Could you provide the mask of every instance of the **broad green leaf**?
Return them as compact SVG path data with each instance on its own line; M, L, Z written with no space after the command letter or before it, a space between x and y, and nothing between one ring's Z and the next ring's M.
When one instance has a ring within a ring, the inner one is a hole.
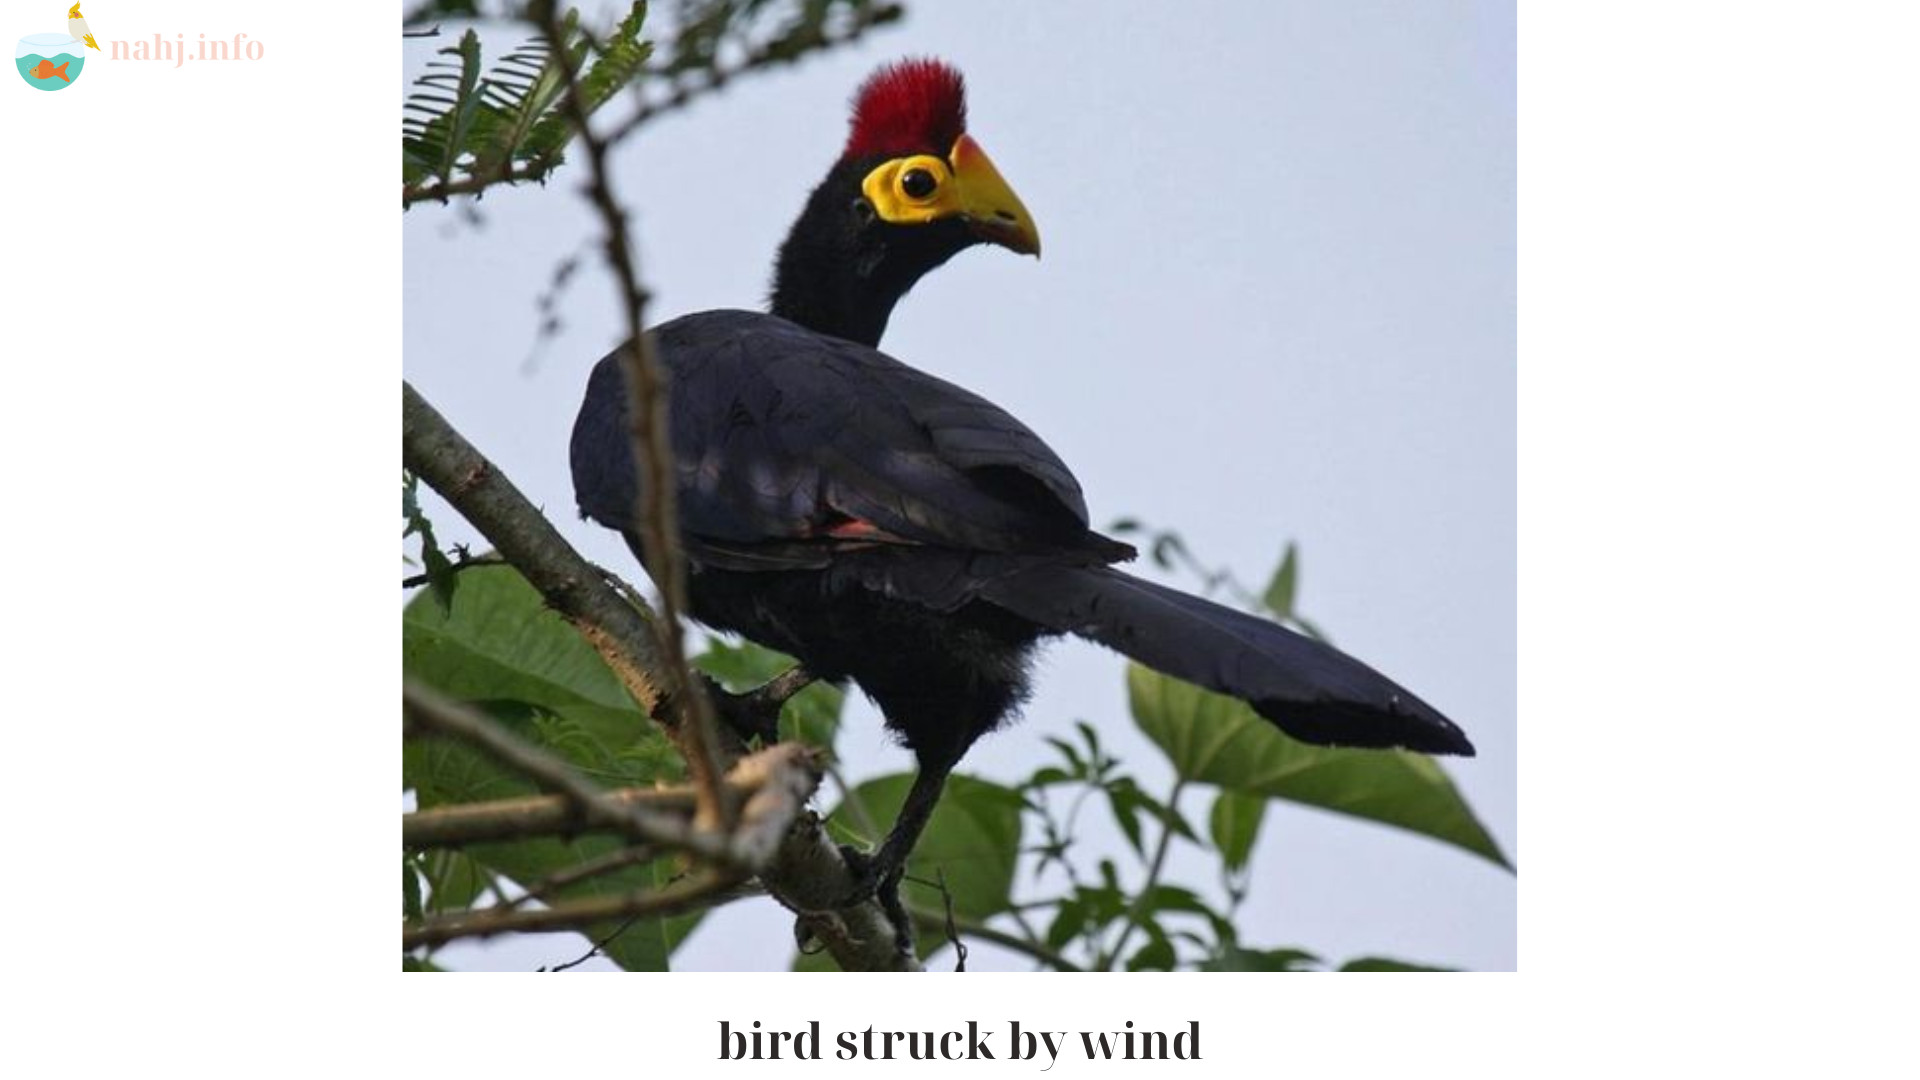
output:
M511 567L470 568L448 611L421 596L408 605L403 616L403 659L407 675L482 708L514 734L561 756L604 787L642 785L677 778L680 765L670 746L578 633L544 605L538 593ZM403 750L403 782L414 790L421 809L534 793L533 785L468 748L441 738L408 739ZM623 846L618 836L594 834L568 840L548 839L477 845L446 861L451 867L461 858L524 887ZM623 931L605 950L616 963L633 970L664 970L670 951L697 921L697 913L677 920L640 920ZM594 877L557 891L555 897L616 894L667 884L675 871L667 859ZM470 903L480 888L449 874L447 895L429 897L430 908L456 896ZM596 940L618 929L609 925L588 930Z
M403 761L422 808L530 794L536 789L465 747L437 739L412 739L403 750ZM611 853L624 845L620 837L593 833L566 840L551 838L473 845L460 852L460 858L527 888L562 870ZM678 920L637 920L606 946L605 952L614 962L629 970L667 970L670 952L697 922L698 913ZM676 872L672 859L661 859L600 875L555 891L554 898L615 895L667 885ZM586 935L596 941L620 929L618 922L589 927ZM454 867L448 878L457 890L476 878ZM437 892L428 898L434 911L449 908ZM555 964L571 959L557 953L575 947L556 942ZM477 888L465 898L471 903L483 891Z
M1268 803L1266 797L1223 787L1213 805L1210 814L1210 833L1228 871L1237 873L1247 865Z
M1455 971L1459 969L1417 965L1385 958L1369 957L1350 961L1337 970L1345 972L1438 972Z
M969 776L953 775L948 781L943 795L909 860L908 876L932 883L944 872L957 915L980 920L1008 909L1021 838L1022 802L1018 791ZM911 774L888 775L859 785L854 792L882 833L894 822L913 779ZM830 826L839 837L872 846L884 838L860 833L855 815L842 812L844 805L831 815ZM940 911L942 901L937 889L907 881L902 887L910 903Z
M515 702L577 722L586 734L611 752L643 746L659 752L647 755L655 770L673 759L669 744L591 647L568 623L546 606L538 593L510 566L484 566L466 570L450 611L417 597L407 605L403 619L403 666L407 676L428 684L457 699L472 702ZM654 771L641 771L624 782L650 782Z
M433 850L419 856L417 864L428 885L426 910L430 912L455 911L471 907L477 898L493 885L492 873L463 852L455 850Z
M1280 565L1263 595L1262 602L1273 614L1283 619L1292 618L1298 582L1298 558L1297 545L1289 541Z
M1427 756L1409 752L1337 749L1310 746L1286 736L1243 703L1132 664L1128 674L1131 708L1137 724L1166 754L1181 777L1235 791L1279 798L1402 828L1466 849L1510 870L1510 864L1439 765Z

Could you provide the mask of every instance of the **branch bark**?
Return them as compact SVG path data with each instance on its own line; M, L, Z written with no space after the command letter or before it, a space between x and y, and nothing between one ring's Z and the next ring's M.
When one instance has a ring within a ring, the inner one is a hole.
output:
M436 807L403 814L402 844L409 849L463 846L548 836L568 837L597 827L584 820L570 799L560 795L536 795ZM780 745L742 760L723 782L735 803L748 804L772 774L780 774L780 783L798 783L814 765L798 761L805 751L797 745ZM688 819L695 813L696 795L689 786L651 788L626 788L603 791L602 798L615 805L639 807L654 814ZM782 797L795 798L791 788ZM753 813L765 813L756 806Z
M625 212L612 190L607 159L608 143L594 132L581 92L579 68L567 40L557 4L536 5L566 87L559 105L585 152L588 169L585 191L602 219L604 255L619 287L629 337L619 352L629 394L629 427L638 479L635 511L646 564L660 589L661 617L654 621L669 693L680 702L684 730L681 743L700 802L695 824L729 830L735 821L735 808L725 797L720 785L719 738L714 711L702 681L694 676L685 653L681 619L687 607L685 569L678 542L675 471L670 437L666 375L645 333L645 309L650 297L642 285Z
M692 853L728 870L752 870L733 849L726 834L701 829L683 819L631 802L614 801L560 758L519 739L486 716L423 685L408 680L402 689L406 719L424 729L461 740L562 796L567 814L581 825L618 830L636 841L665 845Z
M403 460L406 465L464 516L543 596L598 651L638 703L678 741L678 716L653 675L661 662L645 609L623 599L601 575L563 540L548 520L414 389L403 382ZM853 874L814 814L802 812L788 829L760 877L771 895L797 914L806 930L822 941L845 970L920 970L916 960L895 950L893 929L879 905L870 900L847 909L839 905L855 888Z
M584 929L609 920L669 916L722 901L744 881L744 875L710 872L663 888L607 897L584 898L537 909L498 907L434 916L408 926L403 932L403 948L434 947L459 938L492 936L510 932L547 932Z

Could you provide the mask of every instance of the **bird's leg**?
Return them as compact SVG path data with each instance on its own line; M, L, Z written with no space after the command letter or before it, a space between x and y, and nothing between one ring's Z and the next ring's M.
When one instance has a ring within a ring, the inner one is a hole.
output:
M778 741L778 720L784 703L812 683L814 679L802 666L795 666L755 689L741 694L727 693L709 678L708 683L709 692L717 714L743 741L757 737L767 746Z
M843 846L842 850L856 879L855 890L847 901L848 907L873 897L881 906L895 926L897 943L903 952L912 953L913 943L911 923L899 895L899 889L909 856L937 805L952 766L951 762L923 761L892 829L876 854L868 856Z

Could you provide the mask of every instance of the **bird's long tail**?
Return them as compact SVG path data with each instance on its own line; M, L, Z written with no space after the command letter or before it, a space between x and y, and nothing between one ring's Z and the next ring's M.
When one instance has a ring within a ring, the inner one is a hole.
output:
M1459 728L1426 703L1361 662L1325 644L1265 620L1104 567L1081 568L1056 565L1036 566L994 581L982 595L989 601L1046 627L1097 641L1161 672L1247 701L1257 712L1294 737L1314 744L1378 748L1401 747L1431 753L1472 756L1474 748Z

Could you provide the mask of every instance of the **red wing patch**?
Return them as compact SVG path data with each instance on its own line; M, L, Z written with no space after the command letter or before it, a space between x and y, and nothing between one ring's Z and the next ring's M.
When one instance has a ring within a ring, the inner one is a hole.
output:
M822 535L837 539L859 542L903 544L913 544L917 542L890 532L866 520L857 518L845 518L822 531Z

